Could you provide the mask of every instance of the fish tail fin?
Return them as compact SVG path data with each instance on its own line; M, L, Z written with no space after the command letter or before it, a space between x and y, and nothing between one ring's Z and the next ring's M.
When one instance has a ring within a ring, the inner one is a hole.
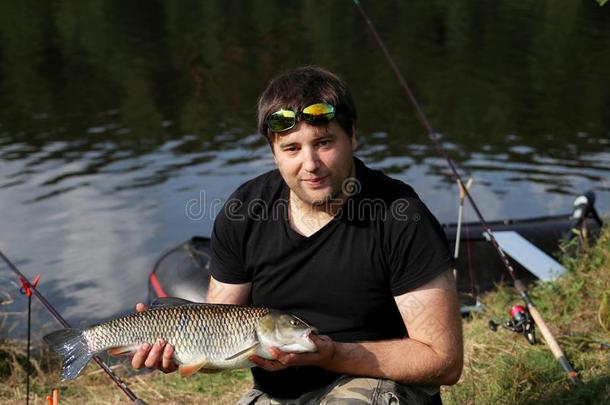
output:
M74 379L78 376L89 362L95 353L91 352L82 331L78 329L61 329L44 336L45 342L56 352L64 357L62 368L62 381Z

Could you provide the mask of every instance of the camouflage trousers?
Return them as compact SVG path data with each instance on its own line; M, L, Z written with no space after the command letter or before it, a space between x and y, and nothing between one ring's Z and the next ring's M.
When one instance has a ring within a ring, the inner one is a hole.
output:
M425 405L434 403L432 397L422 390L412 386L403 385L390 380L370 378L343 376L329 386L307 393L296 399L276 399L255 388L246 393L236 404L237 405L325 405L413 405Z

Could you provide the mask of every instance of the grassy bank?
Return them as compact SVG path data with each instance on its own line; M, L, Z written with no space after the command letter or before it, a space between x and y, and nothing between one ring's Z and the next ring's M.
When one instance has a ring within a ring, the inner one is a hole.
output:
M214 374L205 374L199 373L189 378L181 378L175 373L167 375L157 372L134 375L130 367L121 364L111 367L140 398L151 404L232 404L252 385L249 370L237 370ZM31 379L30 404L46 404L45 397L51 394L53 388L60 388L60 404L120 404L128 402L128 398L107 376L97 365L89 365L84 374L74 381L60 384L59 379L60 362L46 350L35 353L35 358L32 362L33 374ZM5 342L0 344L0 404L22 404L25 399L25 378L26 352L23 346Z
M553 282L541 283L531 287L530 295L574 368L579 372L582 384L572 387L561 367L545 344L530 345L523 336L501 328L495 333L488 329L488 319L506 319L508 307L522 302L512 289L502 287L484 299L485 313L476 315L464 324L465 342L465 366L463 375L457 386L443 388L444 404L599 404L610 403L610 349L606 344L610 343L610 227L606 227L596 245L588 250L586 254L564 258L563 263L569 271L565 276ZM571 251L572 246L567 245L566 250ZM543 337L538 333L539 341Z
M443 388L444 404L553 404L562 403L595 404L610 403L610 350L606 345L610 340L610 228L606 227L596 246L589 248L586 254L563 259L569 273L557 281L532 286L530 292L541 313L583 381L579 386L571 386L561 368L544 344L530 345L523 336L501 329L494 333L487 326L489 319L501 320L507 318L507 308L521 302L511 289L501 287L483 300L487 311L464 322L466 363L462 378L456 386ZM177 376L157 373L129 376L130 368L118 365L116 371L141 398L152 404L194 403L203 404L232 404L251 384L249 372L244 370L211 374L200 374L184 379ZM127 397L93 364L83 376L72 382L61 384L61 403L113 404L126 402ZM0 343L0 403L22 403L25 397L25 349L16 343ZM59 385L59 361L43 349L34 352L31 403L45 404L44 397Z

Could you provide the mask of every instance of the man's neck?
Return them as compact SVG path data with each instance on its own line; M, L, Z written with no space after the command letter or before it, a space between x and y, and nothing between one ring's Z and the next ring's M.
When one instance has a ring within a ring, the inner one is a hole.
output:
M289 219L290 227L296 232L308 237L315 233L327 224L337 215L346 199L343 194L339 197L333 199L327 203L316 205L306 203L301 200L290 190L289 211Z

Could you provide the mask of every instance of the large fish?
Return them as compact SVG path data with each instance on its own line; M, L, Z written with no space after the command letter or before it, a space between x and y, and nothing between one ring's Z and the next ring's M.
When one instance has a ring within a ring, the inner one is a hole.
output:
M94 355L106 350L112 355L121 355L133 352L141 343L153 343L161 337L174 347L174 359L178 365L181 376L188 376L201 369L212 370L254 367L253 363L246 359L253 354L266 358L273 358L269 350L272 346L287 352L313 352L317 348L308 335L317 331L298 317L266 308L231 305L193 303L185 300L171 298L158 300L149 310L122 317L84 329L62 329L46 335L44 339L53 350L64 356L62 371L62 381L76 378Z

